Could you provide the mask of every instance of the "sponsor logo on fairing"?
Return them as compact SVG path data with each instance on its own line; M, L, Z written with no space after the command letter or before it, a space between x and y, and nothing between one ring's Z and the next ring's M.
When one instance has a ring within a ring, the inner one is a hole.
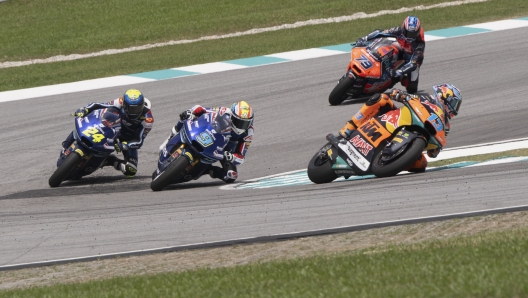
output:
M355 165L360 169L363 171L367 171L368 168L370 164L351 144L352 143L348 143L344 144L339 144L339 146L343 151L349 158L347 158L347 163L351 166Z
M369 152L373 149L373 146L368 143L364 140L358 135L355 136L355 137L350 140L350 141L356 148L360 149L360 152L365 156L367 156Z
M338 175L355 175L355 172L352 170L335 170L334 172Z
M398 127L398 123L400 116L400 111L398 110L396 111L392 111L389 113L385 114L381 117L381 121L384 121L391 124L392 126L397 127Z

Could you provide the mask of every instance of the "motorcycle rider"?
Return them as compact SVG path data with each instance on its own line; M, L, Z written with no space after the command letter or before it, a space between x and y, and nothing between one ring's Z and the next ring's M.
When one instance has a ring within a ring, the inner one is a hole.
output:
M342 137L348 140L352 131L374 117L387 113L388 111L397 109L392 101L393 100L401 102L408 96L412 98L417 99L428 104L433 104L443 109L445 133L447 137L450 129L450 119L457 115L462 101L461 93L458 88L450 84L447 83L433 86L434 95L416 95L397 89L393 89L389 96L383 93L373 95L349 121L344 126L339 133ZM407 171L414 172L424 172L427 166L427 161L423 153ZM439 154L440 148L427 150L428 157L435 158Z
M80 119L94 110L113 107L119 109L121 116L121 124L120 135L114 144L116 152L122 152L124 156L124 161L114 155L110 155L102 166L112 165L115 169L120 171L128 178L132 177L137 173L138 157L138 149L141 148L146 137L152 128L154 120L151 110L151 103L138 89L130 89L125 92L123 96L107 103L91 103L85 107L80 108L73 114ZM62 144L63 148L63 152L74 142L73 131Z
M239 101L232 104L231 108L221 107L211 108L207 108L200 105L196 105L180 114L180 119L177 124L173 127L169 136L159 148L160 152L164 149L168 141L179 132L186 120L192 117L199 117L205 113L214 113L220 115L226 113L230 114L232 129L229 142L223 150L224 158L221 162L222 167L210 165L202 172L209 174L211 178L220 179L228 183L232 183L238 178L237 165L242 164L245 160L245 156L253 139L253 125L254 115L253 110L249 104L245 101Z
M405 87L408 93L417 93L419 74L419 70L424 58L425 43L424 32L419 20L416 16L407 16L404 20L401 26L391 28L384 30L376 30L372 32L364 37L357 39L356 46L367 46L367 41L381 37L395 37L402 48L401 58L407 62L397 69L392 71L391 76L400 80L401 84Z

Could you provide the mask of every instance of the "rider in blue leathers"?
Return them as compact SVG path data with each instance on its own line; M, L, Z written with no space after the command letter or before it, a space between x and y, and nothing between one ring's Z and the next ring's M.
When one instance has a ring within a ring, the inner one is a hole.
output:
M254 115L253 110L246 101L240 101L235 103L229 108L223 107L211 108L207 108L200 105L196 105L180 114L180 120L172 129L171 133L165 142L160 146L159 150L162 151L167 143L174 135L178 134L186 120L192 117L198 117L206 113L215 113L219 115L230 114L232 129L230 140L224 149L224 158L221 162L222 167L210 165L202 173L209 173L211 178L220 179L228 183L232 183L238 178L237 165L242 164L245 160L245 156L250 145L253 139L253 123Z
M123 96L107 103L91 103L87 106L77 110L74 115L81 118L93 111L99 109L114 107L120 110L121 118L121 124L120 135L118 139L115 143L115 148L117 152L122 152L124 156L124 160L119 159L113 154L109 156L103 166L110 165L123 173L126 177L131 178L136 174L138 162L138 149L141 148L146 137L152 128L154 120L151 110L151 103L138 89L131 89L125 92ZM63 152L74 142L73 131L62 144L63 148Z

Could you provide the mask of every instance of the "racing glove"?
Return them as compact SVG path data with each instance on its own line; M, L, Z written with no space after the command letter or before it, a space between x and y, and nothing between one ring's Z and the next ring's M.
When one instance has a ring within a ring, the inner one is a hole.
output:
M403 101L408 95L408 93L404 91L397 89L393 89L389 96L390 98L390 99L394 100L398 102L403 102Z
M440 152L440 148L435 148L437 149L431 149L427 150L427 155L432 158L436 158Z
M178 116L180 116L180 120L183 121L189 119L193 114L191 110L190 109L183 112Z
M89 111L87 110L89 109L82 107L84 108L79 108L74 114L74 116L81 118L82 118L86 115L87 115Z
M363 38L358 38L356 42L355 46L360 47L367 46L368 44L368 42Z
M400 70L394 70L394 68L391 72L391 76L394 78L399 78L403 76L403 72Z
M127 142L120 142L118 141L114 143L114 145L116 152L120 152L125 151L129 149Z
M224 160L231 163L234 159L234 155L230 152L226 151L224 151Z

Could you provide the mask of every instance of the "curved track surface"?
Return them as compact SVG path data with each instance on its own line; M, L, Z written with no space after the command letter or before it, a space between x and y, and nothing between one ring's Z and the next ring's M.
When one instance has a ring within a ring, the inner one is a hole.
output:
M136 178L128 180L112 169L105 169L79 181L65 183L57 189L48 188L47 181L54 169L61 142L73 128L73 118L68 114L92 101L105 101L118 97L127 88L123 87L2 103L0 111L2 134L0 171L2 175L0 197L0 265L6 265L230 239L318 229L526 204L527 162L441 171L389 178L316 185L250 190L218 190L223 183L206 177L191 183L171 187L156 194L149 189L149 178L156 165L157 149L182 111L197 103L209 106L227 105L242 99L249 101L256 111L255 138L244 165L240 166L240 181L305 168L310 158L325 142L324 135L338 130L361 105L354 102L335 107L328 105L327 96L345 70L349 54L335 56L135 85L153 102L154 128L140 152L139 172ZM460 114L453 122L447 146L452 147L526 137L528 62L518 53L524 53L528 43L522 36L528 35L527 28L428 42L419 88L428 92L434 83L453 82L462 90L464 101Z

